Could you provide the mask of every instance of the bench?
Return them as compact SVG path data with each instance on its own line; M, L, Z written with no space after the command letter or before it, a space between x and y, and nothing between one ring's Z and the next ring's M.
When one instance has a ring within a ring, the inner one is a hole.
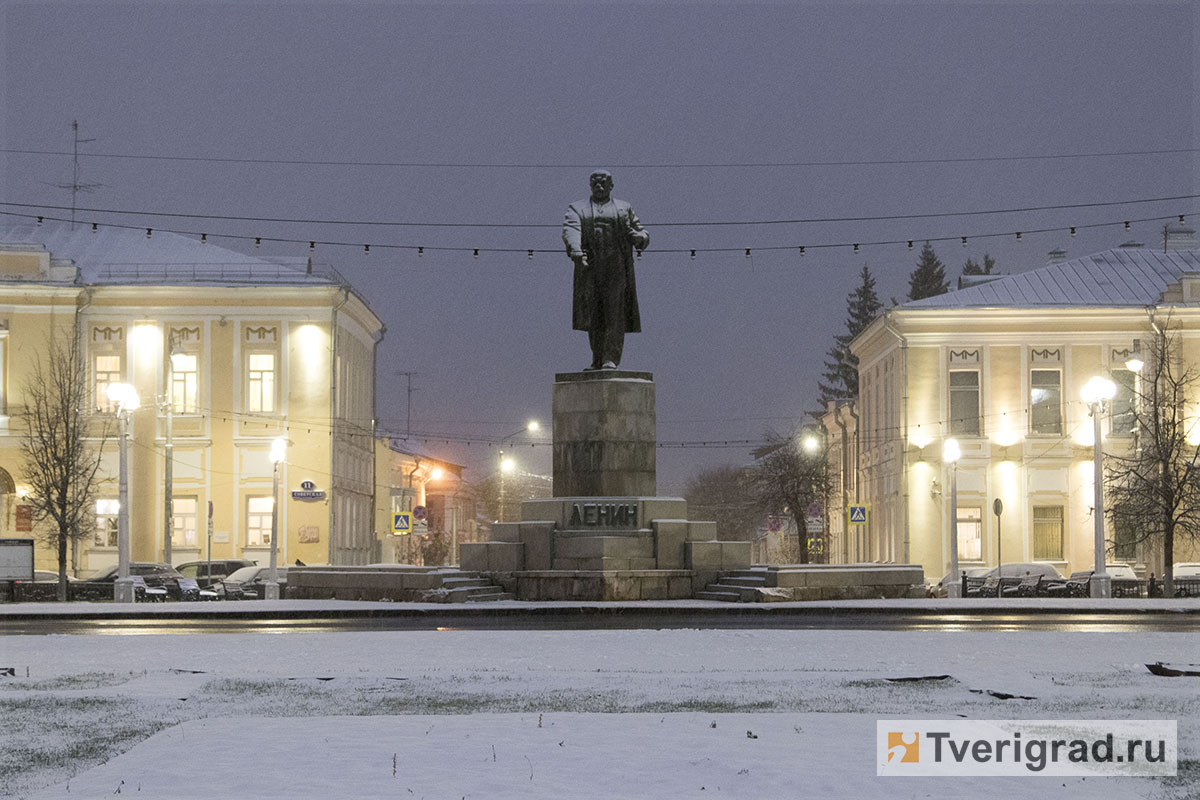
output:
M1044 575L1038 574L1030 574L1021 579L1018 583L1004 588L1002 592L1004 596L1027 597L1033 597L1038 595Z
M1000 585L1000 579L996 576L988 576L981 585L973 588L969 588L967 592L967 597L997 597Z
M1065 581L1050 584L1046 589L1047 595L1059 597L1089 597L1089 588L1092 572L1091 570L1072 573L1071 577Z

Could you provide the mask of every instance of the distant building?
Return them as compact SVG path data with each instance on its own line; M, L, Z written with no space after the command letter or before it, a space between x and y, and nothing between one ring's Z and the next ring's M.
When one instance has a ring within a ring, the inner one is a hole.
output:
M1110 376L1120 389L1112 413L1127 414L1137 376L1124 365L1138 340L1151 338L1153 316L1183 330L1184 361L1200 365L1200 257L1192 228L1178 223L1168 228L1165 247L1149 248L1135 244L1071 260L1053 252L1048 265L1010 276L976 276L967 288L890 309L857 338L850 348L860 361L858 494L869 507L869 522L858 535L842 534L845 559L920 563L931 578L948 572L951 530L957 530L960 567L995 565L1000 530L1004 562L1047 561L1065 572L1090 568L1094 562L1092 424L1079 390L1092 375ZM1116 542L1116 560L1128 561L1141 571L1162 574L1161 555L1123 540L1108 529L1108 539ZM942 459L942 442L956 437L963 453L957 465L958 514L950 520L949 485L952 467ZM1131 446L1130 427L1112 424L1111 414L1104 424L1106 453ZM993 501L1002 500L1002 518L993 515Z
M132 416L130 458L131 551L133 560L158 561L166 557L164 462L167 449L167 402L172 412L173 477L170 561L180 563L212 554L215 558L246 557L265 564L269 557L273 467L268 455L273 438L284 436L291 442L280 470L279 563L368 563L374 554L374 401L376 350L385 329L363 299L332 267L316 267L307 259L250 256L180 235L115 228L47 224L0 227L0 536L30 535L29 509L20 502L25 489L20 450L23 388L51 338L77 336L87 365L94 414L113 414L105 389L117 381L135 386L142 406ZM117 563L117 442L115 436L105 444L94 531L71 556L75 572L84 573ZM55 568L55 554L39 548L37 567Z
M471 497L471 528L473 532L473 492L463 491L462 466L433 457L415 445L401 440L384 437L376 440L376 469L378 489L376 514L377 552L375 561L386 563L426 564L426 555L439 553L438 564L456 563L456 550L460 535L468 530L464 506ZM395 532L394 514L410 514L406 519L410 524L409 532ZM443 492L450 484L457 487L448 498ZM456 502L461 498L463 506Z

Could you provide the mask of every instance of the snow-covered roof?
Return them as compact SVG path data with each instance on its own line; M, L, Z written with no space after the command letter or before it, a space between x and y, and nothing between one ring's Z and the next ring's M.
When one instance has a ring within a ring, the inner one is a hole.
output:
M79 282L91 285L276 285L348 285L333 267L316 265L309 271L307 258L251 256L180 234L156 231L149 238L143 230L101 226L94 233L89 224L77 224L73 229L67 224L0 224L0 248L6 246L47 251L55 262L72 260L79 269Z
M1136 307L1157 304L1170 284L1178 283L1183 273L1200 273L1200 250L1161 250L1123 247L1077 258L1011 275L937 296L903 304L901 308L924 309L947 309L980 307L1003 308L1066 307Z

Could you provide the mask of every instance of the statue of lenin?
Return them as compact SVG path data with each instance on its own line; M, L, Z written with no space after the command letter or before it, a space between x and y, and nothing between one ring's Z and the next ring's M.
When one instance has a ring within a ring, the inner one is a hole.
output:
M635 283L633 247L640 252L648 246L650 237L628 203L611 197L613 178L607 171L596 171L590 176L591 198L569 205L561 234L568 253L574 264L573 329L588 331L592 360L589 370L616 369L621 359L625 333L641 331Z

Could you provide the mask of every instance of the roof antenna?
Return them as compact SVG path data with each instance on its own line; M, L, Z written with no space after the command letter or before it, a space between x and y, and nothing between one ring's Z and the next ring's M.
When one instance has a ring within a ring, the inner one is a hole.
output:
M95 138L79 139L79 125L77 120L72 122L73 138L73 167L72 180L70 184L55 184L56 188L70 189L72 193L71 206L71 229L74 229L76 218L77 196L79 192L89 193L104 185L99 183L80 183L79 174L79 144L97 141Z

